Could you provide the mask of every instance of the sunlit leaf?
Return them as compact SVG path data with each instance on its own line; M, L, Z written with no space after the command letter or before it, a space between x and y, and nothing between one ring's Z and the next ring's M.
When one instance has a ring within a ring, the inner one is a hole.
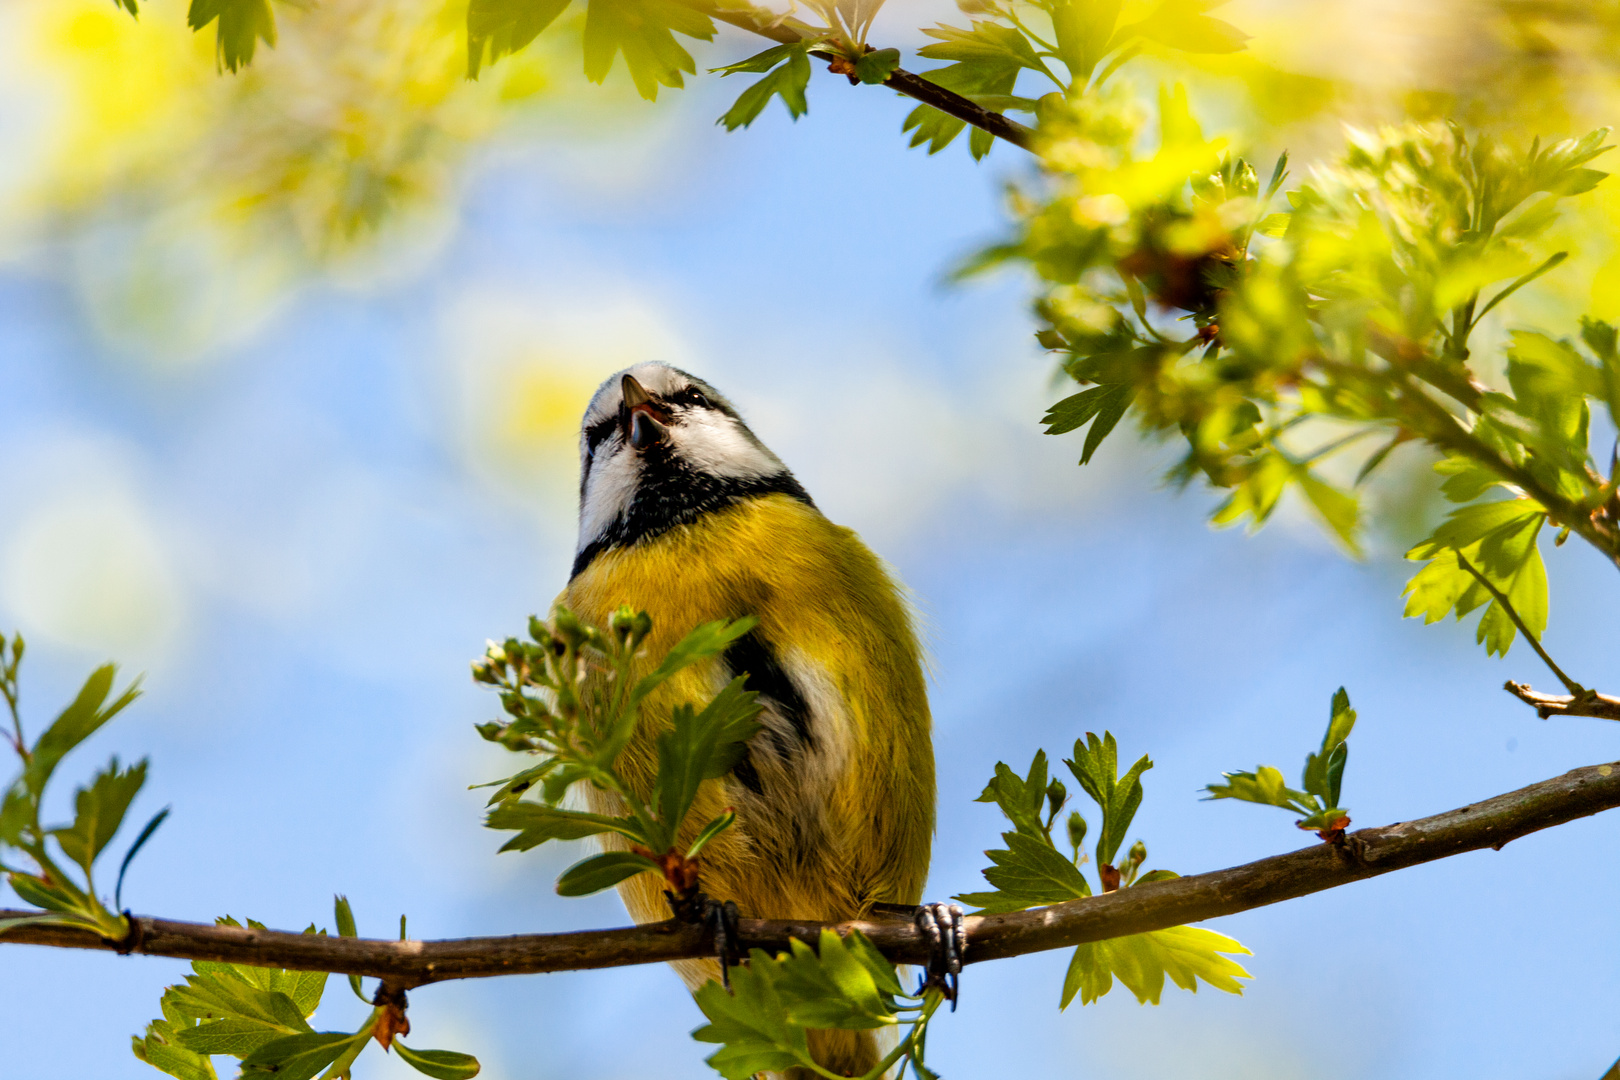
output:
M1238 979L1252 978L1245 969L1222 954L1248 954L1249 950L1233 939L1202 928L1182 926L1086 944L1077 947L1066 975L1060 1007L1066 1008L1078 994L1084 1006L1108 993L1117 977L1141 1003L1158 1004L1166 975L1180 988L1195 992L1200 979L1216 989L1235 994L1243 993Z
M641 97L656 101L659 84L676 89L684 85L682 73L696 74L696 66L689 52L676 41L674 33L707 41L714 36L714 25L708 16L673 0L589 0L584 33L584 68L587 78L600 84L606 77L616 55L622 52L631 76Z

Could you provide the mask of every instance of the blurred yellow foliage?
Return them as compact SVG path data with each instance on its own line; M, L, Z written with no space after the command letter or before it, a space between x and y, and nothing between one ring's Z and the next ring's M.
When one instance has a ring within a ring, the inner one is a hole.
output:
M513 111L553 94L563 69L577 82L578 58L561 59L558 52L577 49L577 27L564 27L553 37L471 83L465 79L465 0L326 0L305 10L279 5L279 44L259 50L252 65L236 76L216 71L213 29L190 32L180 0L156 0L135 20L104 0L25 0L6 15L10 41L0 49L14 65L12 86L0 110L34 114L37 138L15 146L0 223L11 248L68 240L94 249L81 276L101 324L147 338L165 352L208 347L284 285L312 268L352 271L398 266L402 251L429 246L452 218L455 171L471 147L488 138Z
M27 6L16 51L58 95L56 135L39 152L25 206L59 218L92 211L103 202L138 197L190 202L209 219L247 228L254 242L295 239L298 253L317 260L332 256L374 228L389 211L416 209L444 198L455 151L491 133L507 104L539 95L550 87L548 53L534 50L477 84L464 81L464 3L456 0L328 0L303 12L283 7L279 46L260 50L253 65L238 76L216 74L211 30L196 35L187 29L176 3L149 4L138 22L101 0L41 0Z

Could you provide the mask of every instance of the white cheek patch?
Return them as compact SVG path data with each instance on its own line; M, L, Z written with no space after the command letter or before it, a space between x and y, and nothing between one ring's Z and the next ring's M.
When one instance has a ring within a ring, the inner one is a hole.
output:
M614 521L624 514L635 494L640 472L636 455L625 445L621 433L615 432L599 444L591 464L580 507L580 525L578 545L580 549L604 533Z
M740 479L756 479L781 473L785 468L778 458L749 435L737 420L715 409L688 408L677 415L670 429L670 440L677 456L697 470L715 476Z

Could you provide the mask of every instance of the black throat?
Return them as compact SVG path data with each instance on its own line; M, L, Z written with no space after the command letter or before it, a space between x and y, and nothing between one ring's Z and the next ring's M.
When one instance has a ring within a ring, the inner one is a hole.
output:
M605 530L577 553L570 576L578 576L599 554L616 548L627 547L657 536L677 526L691 524L708 514L745 500L772 494L785 494L813 508L814 502L793 475L787 469L771 476L751 478L719 477L696 470L675 456L665 444L644 451L642 475L630 505Z

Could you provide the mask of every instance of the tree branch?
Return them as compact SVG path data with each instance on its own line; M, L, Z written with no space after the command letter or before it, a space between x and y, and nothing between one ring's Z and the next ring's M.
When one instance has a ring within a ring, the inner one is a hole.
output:
M1505 689L1516 697L1535 708L1540 718L1547 719L1553 715L1584 716L1620 721L1620 698L1588 690L1573 696L1558 696L1535 693L1528 684L1519 684L1510 680L1505 685Z
M1524 835L1620 806L1620 763L1587 767L1483 802L1424 819L1352 832L1336 843L1325 843L1229 869L1143 885L1028 911L967 919L967 963L986 961L1165 928L1252 909L1468 851L1500 847ZM703 927L672 922L601 931L405 942L297 934L134 916L135 928L125 942L107 942L88 929L47 925L17 927L0 935L0 943L128 951L142 954L364 975L412 987L443 980L631 965L713 955L712 941ZM925 941L908 921L836 923L840 932L859 927L892 960L913 964L926 960ZM743 919L740 924L741 947L783 951L791 937L813 943L824 923ZM0 910L0 920L39 912Z
M1023 149L1033 152L1035 135L1034 129L979 105L966 97L901 68L896 68L882 84ZM718 20L784 44L792 44L818 35L813 27L793 19L777 19L768 12L753 8L723 7L709 0L685 0L689 6ZM815 55L830 62L838 57L818 50Z

